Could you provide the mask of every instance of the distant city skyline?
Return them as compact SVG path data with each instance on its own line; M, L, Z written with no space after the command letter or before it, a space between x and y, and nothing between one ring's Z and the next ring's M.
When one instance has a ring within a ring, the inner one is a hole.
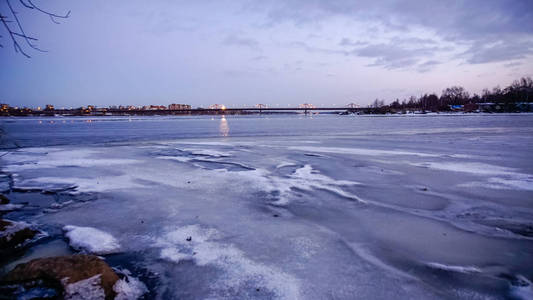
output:
M39 3L47 9L59 13L71 12L70 17L59 24L52 23L48 17L23 8L17 0L13 2L28 35L38 37L37 46L48 51L43 53L28 49L30 59L14 52L11 42L1 28L0 69L0 102L16 106L43 107L47 104L63 107L94 105L104 107L112 105L164 105L182 103L202 108L217 103L230 107L251 106L260 103L275 107L311 103L318 106L343 105L354 102L363 106L372 103L376 98L391 101L433 92L439 94L447 87L458 85L473 93L480 93L484 88L503 87L524 76L533 76L533 2L528 0L418 1L325 1L290 0L286 1L112 1L76 1L55 0ZM9 16L4 0L0 5L0 14Z

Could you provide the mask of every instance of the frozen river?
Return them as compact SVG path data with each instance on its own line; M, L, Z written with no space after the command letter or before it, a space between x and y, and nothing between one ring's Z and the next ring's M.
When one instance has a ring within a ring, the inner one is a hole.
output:
M10 262L2 268L7 271L18 262L36 257L72 253L77 246L64 237L67 228L89 227L95 229L77 232L83 242L104 247L102 254L110 265L130 271L148 286L149 292L143 297L166 299L329 299L518 298L531 299L533 274L533 114L516 115L394 116L257 116L89 118L5 118L0 120L2 132L1 187L14 203L24 205L22 209L9 213L6 217L31 223L49 234L15 262ZM113 242L102 245L109 237Z

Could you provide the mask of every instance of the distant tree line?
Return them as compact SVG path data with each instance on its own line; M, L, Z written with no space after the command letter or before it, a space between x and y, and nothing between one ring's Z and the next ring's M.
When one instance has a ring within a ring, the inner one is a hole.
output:
M401 101L398 98L389 105L385 105L383 100L376 99L371 105L371 107L384 112L392 110L412 110L435 111L446 111L450 110L455 106L465 106L482 103L492 103L499 104L503 107L507 107L509 111L519 103L526 103L533 102L533 80L529 76L516 80L510 85L502 89L498 86L491 90L487 89L483 90L481 95L468 93L462 86L454 86L444 89L439 97L436 93L426 94L419 97L412 96Z

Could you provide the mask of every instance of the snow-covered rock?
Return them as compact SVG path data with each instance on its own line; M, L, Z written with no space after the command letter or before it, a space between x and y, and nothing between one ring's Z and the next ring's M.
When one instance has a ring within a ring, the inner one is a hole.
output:
M65 235L69 240L71 247L77 250L88 253L100 255L115 253L120 251L120 243L110 234L95 228L89 227L82 227L70 225L62 227L65 232Z

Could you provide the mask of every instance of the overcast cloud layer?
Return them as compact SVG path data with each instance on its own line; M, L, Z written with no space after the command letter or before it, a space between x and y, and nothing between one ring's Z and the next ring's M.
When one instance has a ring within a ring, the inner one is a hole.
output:
M437 0L403 1L322 1L314 0L270 1L103 1L56 1L39 1L43 7L56 12L72 11L71 17L57 26L45 16L17 7L27 32L39 38L39 46L50 52L44 53L29 51L31 60L14 53L5 32L1 32L0 102L32 106L50 103L60 106L187 103L198 106L220 103L237 106L260 103L283 106L307 102L319 105L343 105L353 101L365 105L377 98L390 100L428 92L438 92L450 85L461 85L473 92L479 92L482 88L508 84L520 76L533 76L533 0L490 0L448 1ZM3 15L7 15L6 4L2 1L0 8Z

